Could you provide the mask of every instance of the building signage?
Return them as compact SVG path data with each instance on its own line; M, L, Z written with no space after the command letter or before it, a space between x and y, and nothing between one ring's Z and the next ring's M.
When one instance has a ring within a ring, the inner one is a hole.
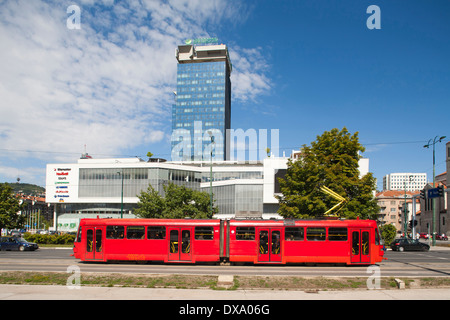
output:
M55 168L54 171L56 175L58 181L55 181L57 191L56 189L54 196L55 199L59 199L59 202L64 202L64 199L70 197L69 193L68 188L67 186L59 186L59 184L70 184L70 182L64 180L68 180L69 173L71 170L71 168ZM60 190L62 189L67 189L65 190Z
M67 166L50 165L51 167L47 169L47 186L46 195L47 201L55 203L60 202L66 202L73 198L77 198L76 189L73 187L76 186L76 179L79 171Z
M439 188L432 188L434 189L429 189L428 192L428 198L438 198L439 196Z
M188 45L199 45L204 44L202 45L213 44L217 44L218 42L218 38L216 37L212 37L214 38L205 38L189 39L185 40L185 44Z

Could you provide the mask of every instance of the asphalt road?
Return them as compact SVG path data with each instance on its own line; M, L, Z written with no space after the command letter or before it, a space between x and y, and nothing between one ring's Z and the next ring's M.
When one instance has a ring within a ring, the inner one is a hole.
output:
M81 272L122 273L167 274L235 275L300 276L322 276L367 277L371 272L367 267L353 266L337 266L329 265L307 266L302 265L288 266L266 266L256 265L232 266L175 264L149 263L145 264L129 263L114 264L110 263L81 263L69 255L73 252L69 249L48 249L42 248L33 252L0 252L0 271L27 271L44 272L48 271L65 272L70 265L80 266ZM378 264L380 276L399 277L407 277L450 276L450 248L435 247L427 252L395 252L388 250L385 255L387 259Z

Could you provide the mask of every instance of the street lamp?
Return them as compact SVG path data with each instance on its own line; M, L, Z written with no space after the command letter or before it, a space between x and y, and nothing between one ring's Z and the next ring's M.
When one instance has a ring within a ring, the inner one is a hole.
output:
M446 138L446 136L442 136L438 139L439 136L437 136L433 139L430 139L426 145L424 145L424 148L429 148L431 144L433 147L433 188L435 188L435 145L437 142L441 142L442 140ZM432 246L436 246L436 198L433 198L433 206L432 227Z
M404 178L404 192L405 190L404 199L404 230L405 238L407 238L407 184L406 175ZM410 184L414 177L413 175L409 175L409 184Z
M210 208L211 216L213 213L213 198L212 183L213 179L212 166L213 145L215 143L214 138L214 137L211 130L209 130L208 133L210 137L211 141L210 150Z
M123 217L123 193L124 187L123 189L124 180L123 173L123 169L122 167L122 171L118 171L117 173L121 176L121 214L120 216L122 220Z

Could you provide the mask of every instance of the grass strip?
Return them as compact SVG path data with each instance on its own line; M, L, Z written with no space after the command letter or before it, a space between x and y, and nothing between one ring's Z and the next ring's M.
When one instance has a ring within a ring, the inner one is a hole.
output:
M363 289L367 289L367 278L361 277L308 277L286 276L234 276L234 284L231 288L225 289L217 285L218 276L196 275L159 275L153 274L81 273L81 286L122 287L161 288L174 288L193 289L204 288L222 290L234 290L238 289L253 290L259 289L272 290L295 290L312 291ZM0 284L58 285L66 285L71 274L59 272L0 272ZM426 278L399 278L405 282L406 288L423 288L450 287L450 277L428 277ZM393 277L382 277L380 283L381 289L396 289L396 284Z

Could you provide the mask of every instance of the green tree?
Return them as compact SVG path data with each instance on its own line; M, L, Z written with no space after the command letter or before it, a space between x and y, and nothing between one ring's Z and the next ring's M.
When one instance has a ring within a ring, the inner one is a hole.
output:
M19 199L15 197L12 187L7 183L0 183L0 229L5 228L11 229L23 227L24 221L24 217L18 214L23 209L23 205L20 204Z
M381 227L380 226L381 235L384 240L384 244L387 246L389 246L391 242L395 239L397 232L397 231L394 225L390 224L388 224Z
M322 192L319 186L326 186L348 200L344 207L339 212L340 216L352 219L359 217L365 219L376 219L379 209L373 195L376 187L375 179L371 172L360 178L358 162L360 158L359 153L365 150L358 140L358 133L351 135L345 127L341 131L334 129L321 135L309 146L303 145L301 149L302 155L298 161L289 160L287 173L284 179L279 179L282 195L278 197L280 204L279 214L287 218L314 218L323 216L326 211L338 203L334 198Z
M183 186L179 186L172 183L164 186L165 197L161 196L150 184L146 192L142 191L138 198L139 198L138 207L134 213L141 218L185 218L187 217L199 219L213 218L210 209L210 196L208 193L190 189ZM213 211L217 213L218 209L213 206Z

